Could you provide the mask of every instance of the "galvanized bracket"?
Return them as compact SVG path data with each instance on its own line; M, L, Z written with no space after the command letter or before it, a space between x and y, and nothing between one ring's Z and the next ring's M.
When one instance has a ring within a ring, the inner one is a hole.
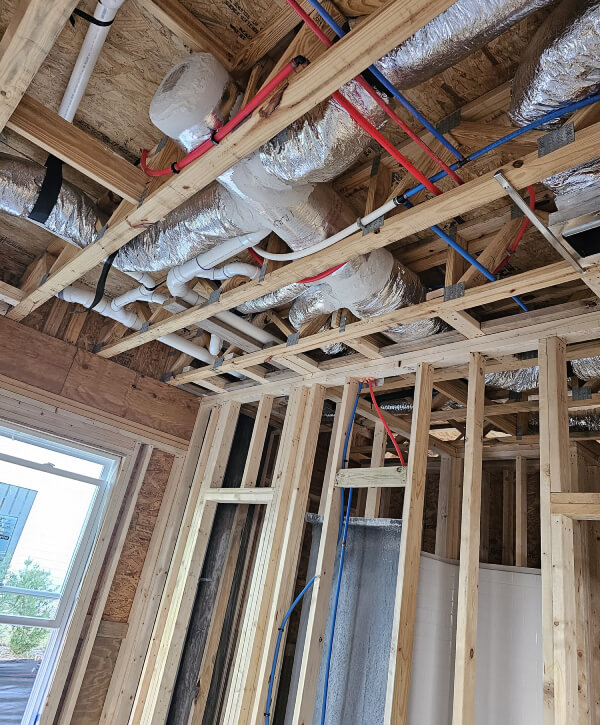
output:
M289 347L294 345L298 343L299 339L299 331L297 332L292 334L287 337L286 342L286 346Z
M524 213L522 209L518 206L514 204L510 206L510 210L511 220L524 217Z
M542 157L563 147L575 141L575 132L573 122L571 122L551 131L538 139L538 157Z
M162 382L166 383L171 379L175 376L174 375L173 372L168 372L164 374L161 379Z
M572 399L575 401L580 401L592 399L592 390L591 386L580 386L582 387L572 388Z
M347 321L347 317L346 313L343 313L340 317L339 332L342 333L345 331Z
M108 228L108 224L105 224L97 233L94 242L97 242L104 234Z
M148 187L146 187L143 191L140 197L137 207L139 209L142 205L147 195L148 191Z
M224 357L222 356L220 356L216 358L213 364L213 369L216 369L223 365L224 360Z
M444 287L444 301L447 301L460 298L464 296L465 292L465 282L458 282L458 283Z
M363 224L362 219L359 218L357 221L357 225L361 228L363 237L364 236L372 232L376 232L383 226L384 222L384 215L382 215L367 224Z
M142 325L139 332L144 333L148 331L150 327L150 323L149 321L145 321Z
M104 346L104 343L102 342L95 344L92 350L93 353L99 353Z
M259 278L259 282L263 282L267 271L267 260L265 259L260 269Z
M211 292L208 299L208 304L213 304L218 302L221 294L221 287L219 287Z
M537 216L521 196L518 192L506 178L500 170L494 174L494 178L497 182L506 192L514 202L523 212L557 252L578 272L582 274L584 271L575 255L574 251L562 237L557 237Z

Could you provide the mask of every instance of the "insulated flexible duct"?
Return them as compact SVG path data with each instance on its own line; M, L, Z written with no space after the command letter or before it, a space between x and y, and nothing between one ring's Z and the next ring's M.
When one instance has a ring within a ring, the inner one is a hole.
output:
M600 2L596 0L565 0L540 27L526 51L515 76L510 114L513 121L519 125L525 125L568 103L582 99L600 88L600 66L598 59L600 52ZM543 180L545 184L555 193L557 207L562 208L570 203L574 195L600 183L600 158ZM553 125L560 125L560 120Z
M425 299L425 289L416 275L398 262L388 250L382 248L356 258L329 276L321 283L313 286L298 297L290 309L289 318L292 325L298 330L308 322L324 314L328 314L342 308L347 308L359 319L370 318L403 307L421 302ZM396 339L418 338L440 331L443 323L438 320L427 320L392 328L385 333Z

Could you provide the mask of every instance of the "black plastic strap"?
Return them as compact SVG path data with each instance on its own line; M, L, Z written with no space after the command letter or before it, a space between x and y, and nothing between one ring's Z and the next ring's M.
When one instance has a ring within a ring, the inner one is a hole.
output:
M105 259L102 271L97 284L94 299L88 309L92 309L101 301L104 294L107 277L118 251L115 251Z
M29 218L41 224L45 224L51 213L58 199L62 184L62 168L63 162L51 154L47 159L45 164L46 172L38 197L29 215Z
M102 27L106 27L111 26L114 20L105 21L101 21L86 12L76 8L71 15L69 19L73 27L75 24L75 20L74 16L78 16L90 23Z
M176 163L177 165L177 162L173 162L171 165L171 169L172 173L177 174L181 172L181 169L177 168Z

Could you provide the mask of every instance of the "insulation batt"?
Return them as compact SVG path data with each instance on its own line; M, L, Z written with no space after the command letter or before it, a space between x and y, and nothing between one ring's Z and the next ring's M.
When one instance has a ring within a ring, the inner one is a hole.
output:
M97 231L102 225L95 203L83 192L67 182L63 181L56 204L44 226L49 231L66 241L78 247L85 246L96 238ZM0 154L0 210L14 217L27 218L31 212L39 195L40 190L46 171L44 167L32 161L3 154Z
M515 75L510 114L514 122L521 126L536 120L546 113L572 102L582 99L600 88L600 2L596 0L565 0L548 18L535 35ZM558 209L568 206L576 195L589 188L600 184L600 158L580 166L545 179L543 183L554 192ZM560 125L564 120L559 120L550 125Z

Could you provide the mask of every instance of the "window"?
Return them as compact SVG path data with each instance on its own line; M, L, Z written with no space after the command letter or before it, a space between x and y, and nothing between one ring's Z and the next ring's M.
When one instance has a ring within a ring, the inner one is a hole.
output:
M61 645L99 528L108 493L118 465L117 458L79 446L17 430L0 427L0 725L32 725L36 722L56 665Z

